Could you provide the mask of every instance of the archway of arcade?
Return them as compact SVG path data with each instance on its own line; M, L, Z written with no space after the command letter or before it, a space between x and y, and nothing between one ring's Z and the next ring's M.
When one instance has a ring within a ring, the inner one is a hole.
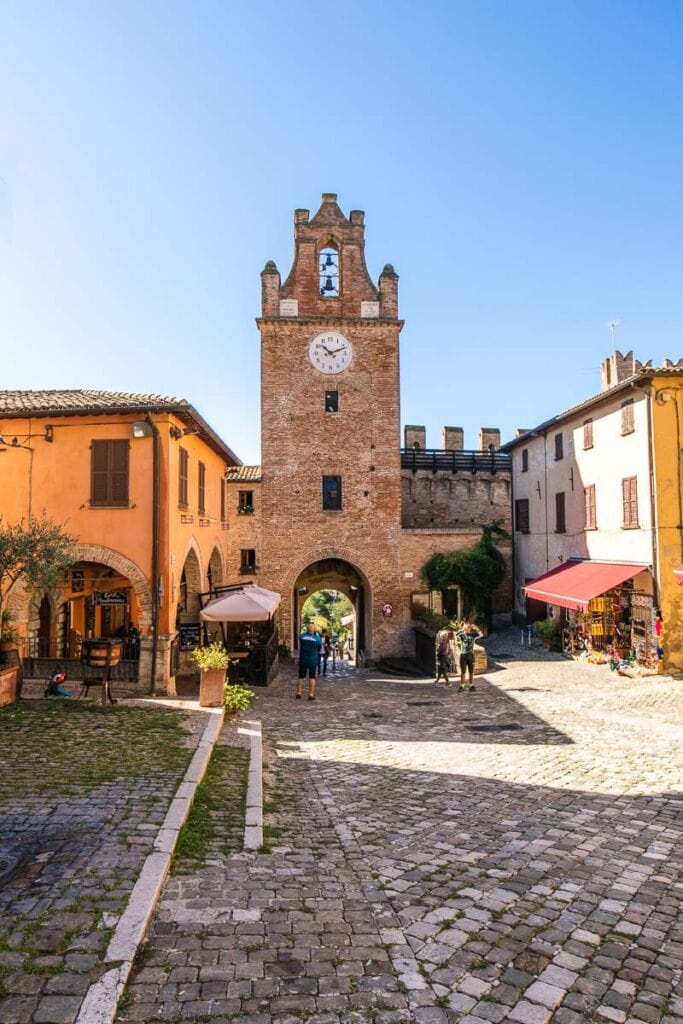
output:
M29 661L29 671L42 671L50 666L33 664L37 659L68 661L80 658L82 640L86 637L119 638L124 642L123 661L138 662L140 654L140 626L145 616L147 590L116 567L102 562L84 560L73 563L64 573L58 594L34 594L28 603L26 657Z
M298 640L303 624L304 606L310 597L322 591L334 591L345 595L351 602L354 618L354 632L353 645L354 659L368 649L371 640L372 622L372 600L370 587L366 577L356 566L341 558L325 558L309 564L299 575L295 584L293 598L293 632L295 647L298 647Z

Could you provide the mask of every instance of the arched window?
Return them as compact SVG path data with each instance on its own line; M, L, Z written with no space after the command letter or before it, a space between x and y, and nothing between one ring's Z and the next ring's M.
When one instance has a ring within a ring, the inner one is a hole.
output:
M337 249L332 246L327 246L319 252L319 292L322 297L337 297L339 294L339 259Z

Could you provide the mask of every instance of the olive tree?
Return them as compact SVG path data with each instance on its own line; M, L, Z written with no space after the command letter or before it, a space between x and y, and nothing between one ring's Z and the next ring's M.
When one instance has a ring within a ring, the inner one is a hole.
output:
M0 518L0 638L6 618L3 612L13 588L21 582L29 591L54 591L57 587L62 573L72 562L72 547L76 540L44 513L41 517L32 517L27 524L24 520L14 523L6 523Z

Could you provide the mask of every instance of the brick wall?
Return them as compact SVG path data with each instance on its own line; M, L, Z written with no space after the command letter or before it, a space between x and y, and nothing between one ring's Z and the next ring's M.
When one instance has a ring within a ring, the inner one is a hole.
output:
M455 529L459 530L477 528L501 517L507 530L511 528L510 481L509 473L462 472L419 470L415 473L408 469L402 471L401 478L402 491L401 520L403 528Z

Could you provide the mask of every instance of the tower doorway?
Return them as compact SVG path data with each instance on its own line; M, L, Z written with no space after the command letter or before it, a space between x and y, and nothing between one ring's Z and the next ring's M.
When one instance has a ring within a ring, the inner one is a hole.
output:
M301 572L295 583L293 598L293 629L294 649L298 649L298 639L307 615L311 614L312 604L309 599L322 593L343 595L349 603L344 602L344 613L339 619L353 616L352 623L346 623L347 630L353 634L353 659L354 663L368 651L371 640L372 607L369 583L362 572L345 559L327 558L312 563Z
M356 640L357 632L355 607L348 596L337 590L320 590L306 596L302 606L301 618L302 629L312 621L321 633L326 633L330 644L330 655L333 666L338 662L356 665Z

